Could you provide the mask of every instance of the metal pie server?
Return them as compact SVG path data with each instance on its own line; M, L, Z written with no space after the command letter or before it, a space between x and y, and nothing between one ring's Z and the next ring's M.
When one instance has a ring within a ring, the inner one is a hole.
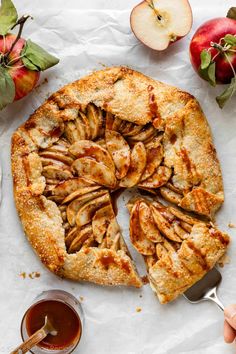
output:
M214 268L208 272L204 277L197 282L182 295L190 302L193 303L199 303L199 302L208 300L209 301L213 301L223 312L224 310L224 306L217 296L217 288L220 283L222 279L222 277L219 271L215 268Z

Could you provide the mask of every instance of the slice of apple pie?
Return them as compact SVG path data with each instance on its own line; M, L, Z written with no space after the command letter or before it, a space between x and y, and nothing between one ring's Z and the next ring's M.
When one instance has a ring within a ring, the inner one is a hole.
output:
M130 211L130 235L131 241L136 250L144 256L151 286L156 293L161 303L169 302L185 291L206 274L217 262L224 254L229 243L229 236L219 230L212 224L191 216L174 207L169 206L165 206L158 201L152 201L143 198L139 198L127 205Z
M223 202L224 197L220 167L212 141L210 130L204 115L197 101L189 94L167 85L156 81L128 68L114 67L94 73L62 88L37 109L23 125L17 129L12 138L12 167L15 201L26 234L42 261L50 270L63 277L109 285L129 285L140 287L142 283L121 233L112 204L112 195L117 189L137 187L155 195L159 193L166 200L192 212L211 218ZM195 265L196 269L209 269L225 249L219 242L211 242L214 228L196 221L197 227L185 214L181 217L172 213L180 213L175 208L164 213L181 221L173 223L167 220L155 203L151 204L143 201L135 204L131 214L131 238L135 248L145 256L148 264L153 263L149 269L150 279L166 302L173 298L203 273L195 273L188 268ZM190 252L190 240L195 245L196 232L200 233L199 240L209 246L209 255L215 255L205 264L199 253ZM174 289L161 290L165 278L168 283L168 271L176 266L176 272L186 272L177 291L178 277L172 280ZM189 252L189 264L180 270L180 256L186 247ZM161 265L165 260L166 266Z

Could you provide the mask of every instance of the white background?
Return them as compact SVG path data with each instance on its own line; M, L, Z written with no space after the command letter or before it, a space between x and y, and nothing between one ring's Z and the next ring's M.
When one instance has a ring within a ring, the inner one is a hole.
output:
M228 222L236 223L236 178L235 174L236 160L236 97L221 111L217 106L214 98L219 91L210 87L194 73L189 61L188 48L191 37L198 26L208 19L225 15L229 7L235 5L233 0L190 0L194 18L192 30L188 36L161 53L150 50L137 41L130 29L129 18L131 8L138 2L135 0L14 0L19 14L28 13L34 16L34 21L28 23L24 33L26 38L30 38L61 58L60 64L41 75L41 84L46 76L48 81L35 90L26 98L8 107L0 113L0 157L3 168L3 197L0 214L0 354L8 354L20 341L19 326L23 314L35 296L43 290L57 288L66 290L78 297L84 296L83 306L86 322L83 339L77 351L84 354L167 354L178 353L211 354L234 353L236 348L223 342L223 315L211 302L191 306L183 297L168 305L160 305L148 285L139 290L123 288L106 288L88 284L81 284L59 279L42 266L25 238L14 206L10 168L10 140L12 132L41 104L48 95L66 83L74 80L95 69L99 69L106 65L127 65L157 79L177 86L190 92L198 98L211 126L223 172L225 189L225 203L217 217L217 224L232 236L232 243L229 251L231 262L222 269L223 281L218 293L225 304L236 303L236 288L235 229L228 229ZM123 198L121 196L119 220L128 243L128 220ZM137 262L141 275L145 274L142 258L130 247L132 254ZM19 277L21 272L30 273L34 271L39 271L42 277L35 279ZM136 307L141 307L142 311L136 313Z

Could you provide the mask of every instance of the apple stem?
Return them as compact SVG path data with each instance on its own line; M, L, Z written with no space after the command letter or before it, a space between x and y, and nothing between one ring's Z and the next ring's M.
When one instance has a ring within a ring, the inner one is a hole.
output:
M10 53L11 53L19 39L20 39L25 22L29 19L27 18L31 18L31 16L29 15L23 15L12 28L12 30L15 26L19 25L19 30L17 36L15 40L12 44L12 46L11 46L9 51L7 52L5 56L4 55L6 62L7 60L7 59Z

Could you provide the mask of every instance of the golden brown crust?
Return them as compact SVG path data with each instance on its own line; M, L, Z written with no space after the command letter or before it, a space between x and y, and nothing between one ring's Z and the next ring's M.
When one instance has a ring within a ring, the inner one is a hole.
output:
M222 181L219 164L215 154L209 129L205 118L196 100L190 95L175 88L156 81L128 68L115 67L93 73L71 84L67 85L54 94L12 135L12 170L16 205L26 233L32 245L48 268L62 276L93 281L102 284L120 284L141 286L141 281L133 267L132 262L127 255L114 251L116 260L109 270L94 263L95 258L102 252L98 248L95 252L92 246L88 255L83 250L69 256L65 248L64 235L65 231L62 225L62 218L55 203L42 196L45 186L45 179L42 175L42 164L38 156L39 149L49 148L59 139L65 130L66 122L75 120L78 115L78 110L83 111L89 103L93 103L97 106L114 115L118 119L129 121L138 125L151 124L160 132L164 132L164 163L173 169L177 179L173 182L174 188L179 187L179 181L184 178L188 180L188 185L181 189L181 201L180 205L184 208L209 216L223 203L223 192ZM173 152L173 139L169 133L177 126L179 133L178 141L183 145L192 160L190 170L187 174L182 172L178 165L179 161L183 157L172 159L173 154L178 155L178 149ZM122 267L122 261L129 263L131 268L129 275ZM74 139L73 131L67 128L68 139ZM87 129L80 139L90 139ZM93 134L98 131L98 123L93 121L94 127ZM185 123L184 128L179 128L178 124L180 120ZM196 155L196 150L201 151L204 159ZM208 168L203 168L203 161L207 161ZM204 201L199 203L203 195L208 197ZM102 121L99 130L103 130ZM67 169L64 174L70 176ZM130 141L135 140L131 135ZM186 135L183 140L183 131ZM201 132L199 141L199 128Z

